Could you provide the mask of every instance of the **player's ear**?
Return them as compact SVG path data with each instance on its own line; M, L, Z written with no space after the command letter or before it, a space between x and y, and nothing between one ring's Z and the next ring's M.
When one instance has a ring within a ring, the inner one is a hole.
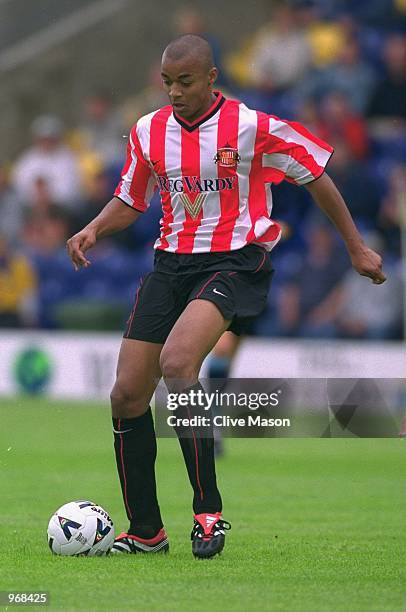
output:
M212 67L209 72L208 77L209 75L209 85L211 88L217 79L218 73L218 71L216 67Z

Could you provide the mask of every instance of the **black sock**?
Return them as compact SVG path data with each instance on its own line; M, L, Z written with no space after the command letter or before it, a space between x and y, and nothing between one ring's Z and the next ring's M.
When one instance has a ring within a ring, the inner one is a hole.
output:
M194 492L193 503L194 514L222 512L222 499L217 487L215 467L213 432L212 426L200 426L194 427L181 425L174 427L180 443L188 474ZM189 406L179 406L173 414L178 418L185 418L189 419L196 416L212 420L211 410L206 410L201 406ZM198 383L184 390L184 394L193 391L204 391L201 385Z
M129 419L113 418L114 444L117 466L127 515L130 522L129 533L146 538L154 537L163 526L156 494L155 463L157 452L156 440L151 409L141 416Z

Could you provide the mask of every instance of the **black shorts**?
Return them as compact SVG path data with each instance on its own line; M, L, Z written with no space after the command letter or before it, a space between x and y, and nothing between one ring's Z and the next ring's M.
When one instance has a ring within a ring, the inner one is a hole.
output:
M156 251L153 271L142 279L136 292L134 305L128 320L123 337L157 343L164 343L177 320L190 302L195 299L202 299L214 302L226 320L231 320L229 330L239 335L253 319L261 313L266 305L268 292L273 271L269 255L263 248L255 245L247 245L241 249L227 252L192 254L177 254L160 251Z

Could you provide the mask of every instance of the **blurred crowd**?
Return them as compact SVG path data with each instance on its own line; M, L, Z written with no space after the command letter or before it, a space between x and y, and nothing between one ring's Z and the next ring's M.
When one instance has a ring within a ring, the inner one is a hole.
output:
M295 119L336 148L327 170L344 197L367 243L383 255L388 281L378 288L351 271L349 259L334 229L320 213L305 189L285 183L273 188L274 208L273 217L283 224L284 239L272 254L276 273L268 309L256 324L256 332L268 336L398 339L403 337L402 321L403 313L401 260L402 236L406 213L406 2L402 0L337 0L273 3L268 20L227 53L215 35L208 33L203 17L193 9L179 10L173 34L192 33L204 35L213 46L220 75L218 86L227 96L237 98L254 108L289 119ZM41 115L33 121L25 148L15 160L4 160L0 167L0 327L83 328L119 329L131 304L138 280L152 267L153 245L159 231L160 205L156 195L147 214L125 231L100 242L91 253L92 267L75 273L65 252L65 240L91 220L110 198L121 171L129 128L141 115L165 104L158 62L152 64L145 88L119 104L107 88L97 87L88 92L75 127L67 129L57 115Z

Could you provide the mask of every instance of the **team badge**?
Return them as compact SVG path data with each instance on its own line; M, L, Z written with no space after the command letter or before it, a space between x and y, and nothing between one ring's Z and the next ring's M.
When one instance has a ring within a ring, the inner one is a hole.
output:
M231 168L232 167L237 167L237 166L241 159L237 149L231 147L230 145L226 144L226 146L219 149L218 150L214 158L215 163L219 165L219 166Z

